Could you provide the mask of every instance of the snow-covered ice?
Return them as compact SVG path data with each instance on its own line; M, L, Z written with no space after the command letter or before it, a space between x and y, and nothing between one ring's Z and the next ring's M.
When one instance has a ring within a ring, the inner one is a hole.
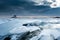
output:
M32 33L34 33L35 30L37 32L36 30L40 30L38 35L38 33L36 33L37 35L34 36L32 35L33 37L28 40L54 40L54 39L58 39L60 37L60 19L56 19L56 18L41 18L41 19L12 19L10 18L10 19L0 19L0 35L3 36L8 34L16 34L16 35L13 35L11 40L17 40L17 39L15 39L16 36L19 36L17 34L20 34L20 33L31 32L29 35ZM27 26L23 26L23 24L27 24ZM17 34L16 33L17 33Z
M40 28L36 27L27 27L23 26L21 27L15 28L11 30L10 29L10 33L21 33L29 31L31 32L36 30L40 30Z

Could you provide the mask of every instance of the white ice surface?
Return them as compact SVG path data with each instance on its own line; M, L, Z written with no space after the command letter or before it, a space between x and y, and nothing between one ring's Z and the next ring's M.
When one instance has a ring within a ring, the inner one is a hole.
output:
M38 37L38 40L43 35L43 36L50 36L51 37L53 36L55 39L57 38L60 37L60 32L57 30L56 29L45 29L37 36ZM51 35L53 35L51 36Z
M35 31L40 29L37 27L29 27L21 26L23 27L18 27L11 30L10 29L10 33L21 33L31 31L29 32Z
M22 24L25 24L25 23L31 23L31 22L35 22L36 24L37 22L46 22L47 24L45 24L43 26L40 26L40 27L44 27L45 29L41 32L41 34L38 35L38 36L32 38L31 40L36 39L36 40L39 39L43 35L46 36L46 39L49 36L50 39L50 35L54 36L54 38L58 38L60 36L60 30L57 30L56 28L60 28L60 19L53 19L53 18L48 18L48 19L11 19L11 21L6 21L6 22L4 21L5 23L2 23L0 24L0 35L3 35L8 33L21 33L22 32L30 31L31 32L32 31L38 30L39 28L35 26L25 27L25 26L22 26ZM55 23L57 22L58 24ZM46 28L47 26L48 28ZM52 24L52 23L54 23ZM52 27L50 28L50 27ZM2 20L3 21L3 20Z

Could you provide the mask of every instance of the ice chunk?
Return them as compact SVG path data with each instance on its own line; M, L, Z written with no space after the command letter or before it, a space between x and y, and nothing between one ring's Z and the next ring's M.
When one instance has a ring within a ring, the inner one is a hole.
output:
M33 31L40 30L40 28L33 26L35 27L28 27L23 26L15 28L11 30L10 29L10 33L20 33L29 31L32 32Z
M29 31L29 29L27 27L23 26L21 27L15 28L11 30L10 29L10 33L21 33Z

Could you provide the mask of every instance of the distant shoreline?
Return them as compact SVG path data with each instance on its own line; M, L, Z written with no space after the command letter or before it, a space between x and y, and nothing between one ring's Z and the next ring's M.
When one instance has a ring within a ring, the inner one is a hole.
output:
M18 16L15 18L60 18L59 16ZM0 16L0 18L12 18L12 16Z

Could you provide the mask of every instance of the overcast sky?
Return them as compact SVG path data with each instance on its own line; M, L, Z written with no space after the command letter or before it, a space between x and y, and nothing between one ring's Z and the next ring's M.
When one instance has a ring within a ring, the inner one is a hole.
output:
M45 1L43 0L0 0L0 15L14 15L14 14L22 16L32 16L30 15L35 16L41 15L45 16L43 15L49 16L59 16L60 14L60 1L58 0L48 0L46 1L52 4L45 6L47 5L43 5L42 1ZM54 13L54 11L55 11L55 12ZM57 14L58 15L56 15L56 14Z

